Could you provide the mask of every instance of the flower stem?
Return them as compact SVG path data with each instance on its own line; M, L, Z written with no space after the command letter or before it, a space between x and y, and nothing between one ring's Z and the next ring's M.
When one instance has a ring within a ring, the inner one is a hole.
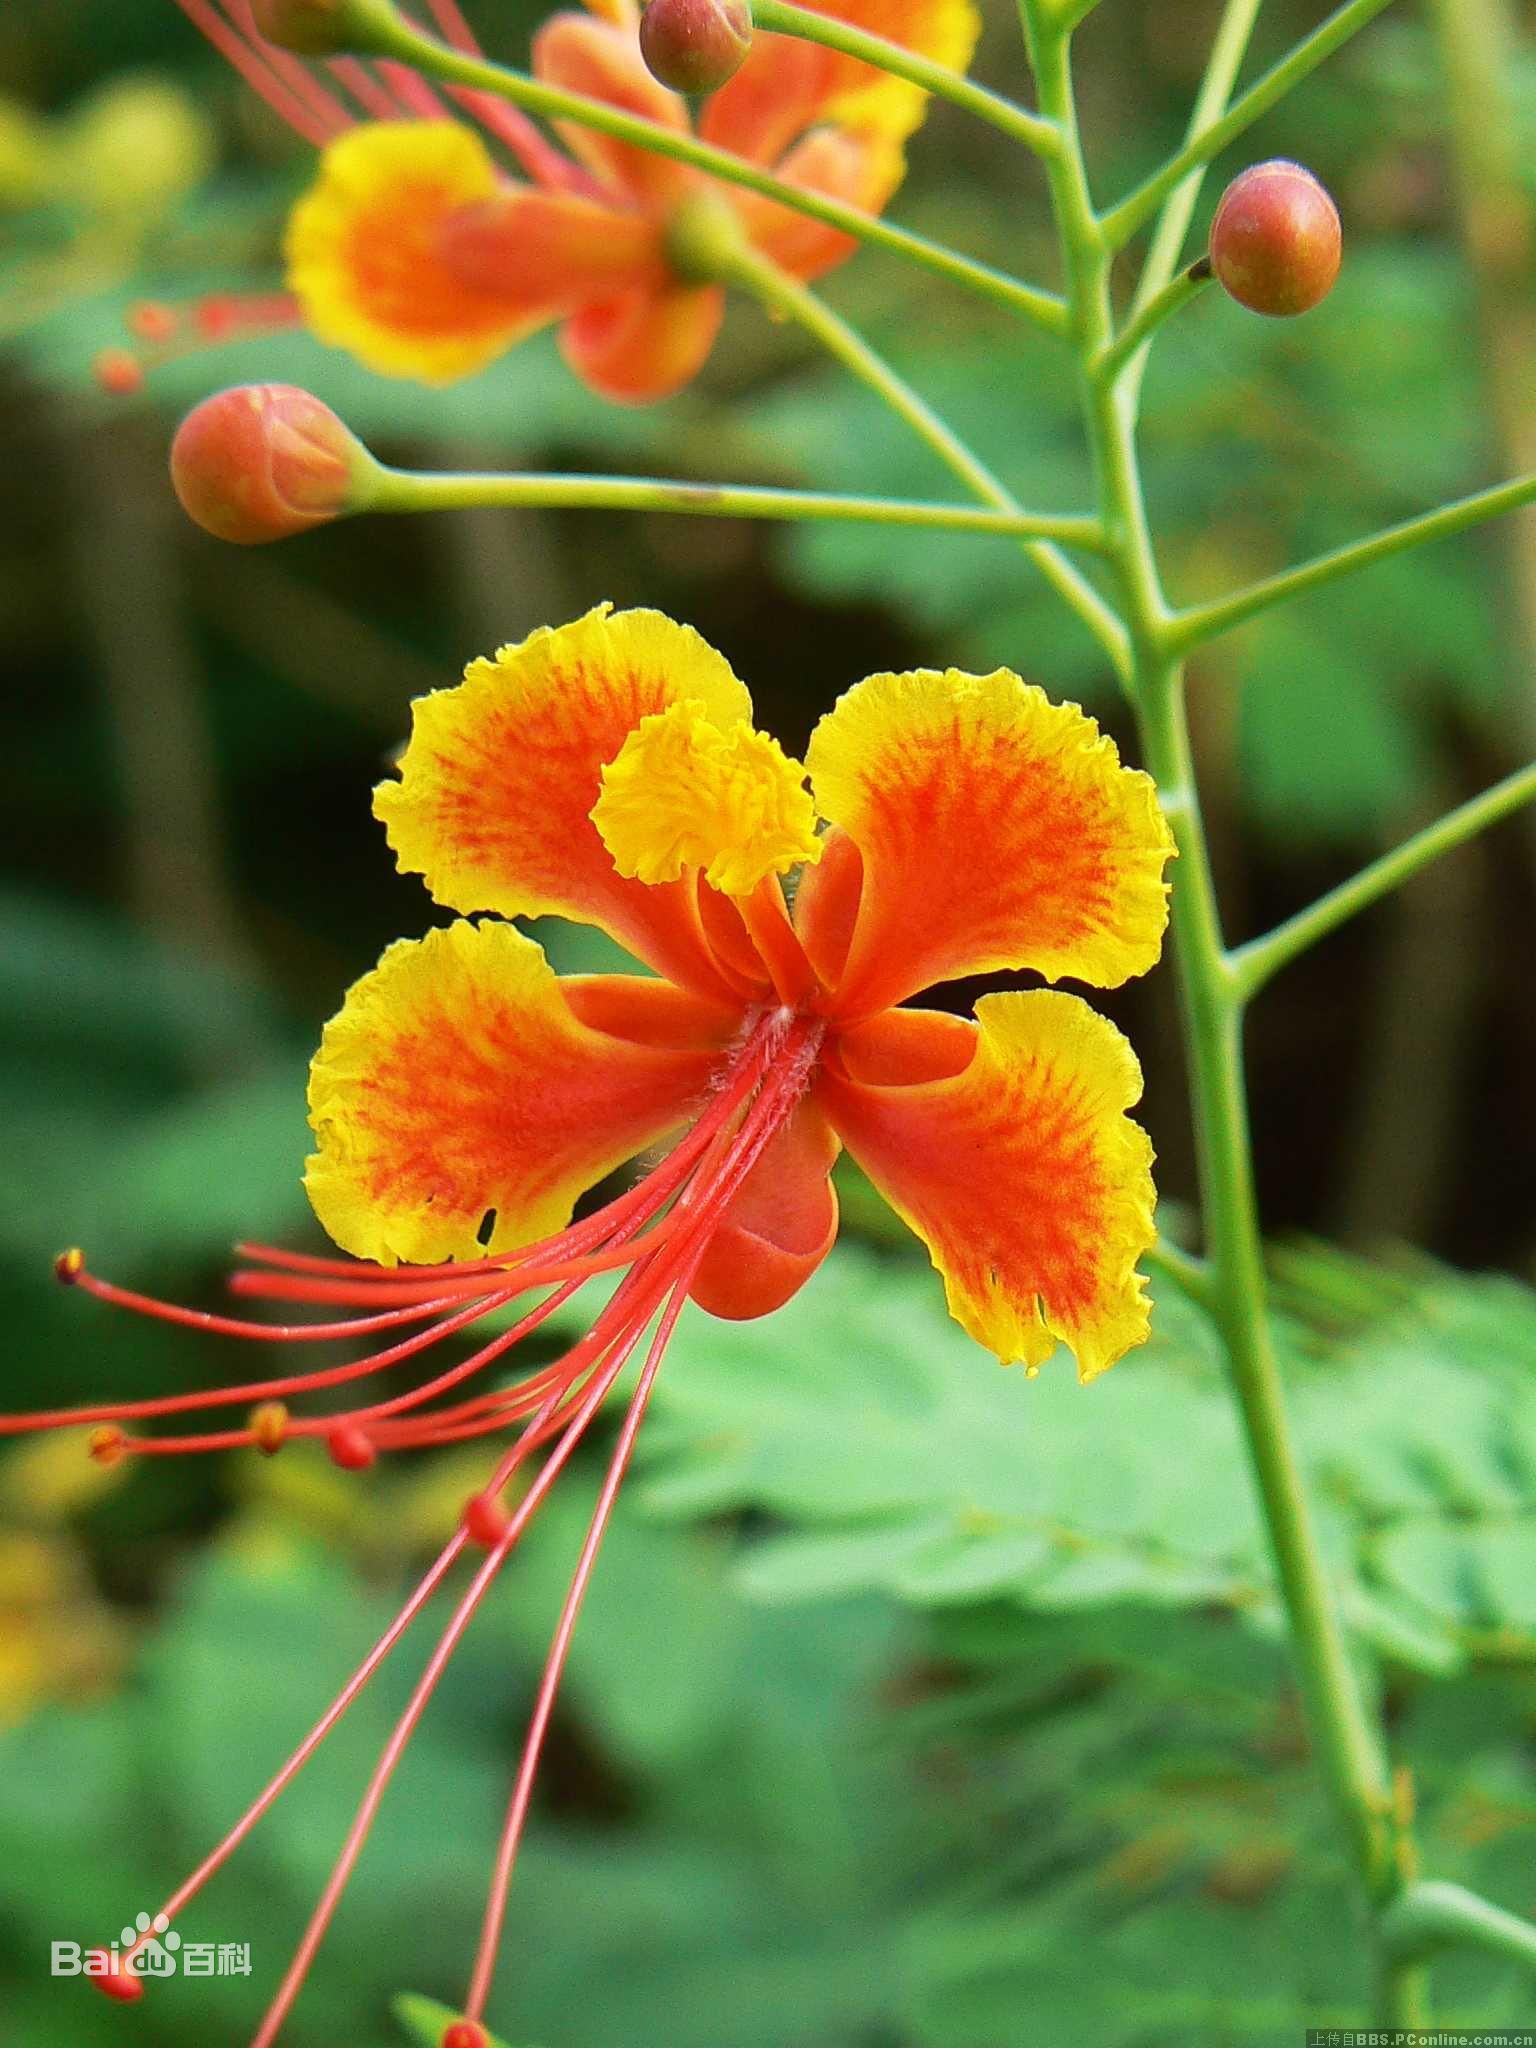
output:
M1348 0L1223 112L1203 122L1180 150L1154 174L1104 215L1103 226L1111 248L1119 249L1170 196L1190 172L1205 165L1296 86L1340 46L1382 12L1390 0Z
M1396 888L1423 867L1536 798L1536 768L1536 763L1516 771L1477 797L1452 810L1270 932L1242 946L1229 956L1240 1001L1247 1002L1283 967L1337 927Z
M1474 494L1303 563L1210 604L1178 611L1170 621L1166 643L1170 651L1184 652L1242 624L1266 610L1416 546L1453 535L1536 500L1536 474L1531 474Z
M991 124L1040 157L1050 157L1059 147L1059 139L1052 123L956 73L879 36L869 34L838 19L789 4L787 0L753 0L754 28L801 38L855 57L889 74L907 80Z
M1111 386L1094 370L1115 347L1109 287L1112 241L1092 209L1076 126L1067 41L1038 0L1023 0L1042 112L1060 127L1067 147L1050 172L1054 208L1066 258L1069 309L1080 360L1085 426L1093 449L1102 517L1119 574L1131 656L1131 686L1146 765L1158 783L1180 855L1173 873L1172 912L1208 1251L1206 1296L1222 1336L1287 1613L1310 1733L1372 1925L1372 1951L1379 1956L1377 2009L1401 2025L1418 2019L1421 2003L1415 1973L1384 1951L1373 1916L1399 1890L1406 1825L1397 1815L1377 1729L1367 1714L1340 1615L1328 1581L1313 1512L1294 1441L1271 1337L1243 1070L1241 991L1223 942L1186 722L1183 669L1167 647L1167 616L1140 487L1134 378ZM1223 21L1224 61L1207 68L1207 116L1225 92L1252 17L1250 0L1232 0ZM1169 194L1202 158L1195 155L1159 188Z
M768 198L867 243L904 256L1023 316L1039 329L1057 336L1064 331L1065 315L1060 298L877 217L777 177L757 165L682 132L624 111L609 102L554 86L441 43L397 18L370 43L371 52L406 64L431 77L496 95L534 114L575 123L673 159Z
M1498 1907L1461 1886L1449 1882L1425 1881L1409 1884L1382 1916L1382 1930L1387 1949L1406 1959L1422 1959L1447 1946L1473 1946L1536 1969L1536 1924Z
M526 473L421 473L380 466L354 510L392 513L487 507L612 509L799 522L851 521L1012 537L1044 538L1097 552L1104 544L1097 516L982 509L969 506L662 479Z
M1144 350L1161 327L1205 288L1213 278L1209 260L1204 256L1179 273L1151 297L1140 313L1133 315L1094 365L1094 375L1102 381L1113 383L1132 360Z

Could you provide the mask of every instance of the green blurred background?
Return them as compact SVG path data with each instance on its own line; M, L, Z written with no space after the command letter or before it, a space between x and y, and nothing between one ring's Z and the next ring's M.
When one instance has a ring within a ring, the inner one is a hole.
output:
M299 335L226 344L157 368L141 397L108 399L89 374L135 300L272 287L282 213L312 164L164 0L8 0L0 24L0 566L7 732L0 828L0 1264L8 1407L193 1386L246 1370L245 1356L59 1294L47 1261L67 1241L124 1282L212 1305L236 1234L316 1242L299 1189L305 1059L346 983L436 913L391 863L367 803L419 692L452 680L465 659L607 599L661 605L723 648L791 749L841 687L881 667L1008 664L1122 725L1095 651L1002 542L585 514L364 521L259 554L224 549L182 521L163 467L177 413L221 383L279 377L314 388L388 457L425 466L582 467L940 496L947 482L870 401L744 307L696 388L644 413L606 407L568 377L546 339L447 393L379 381ZM1058 1361L1034 1385L998 1369L947 1322L928 1266L850 1180L847 1241L806 1297L766 1325L684 1324L572 1658L491 2016L513 2048L1225 2048L1357 2019L1364 1978L1338 1849L1313 1789L1238 1438L1200 1316L1171 1294L1151 1345L1086 1394ZM1534 1911L1536 1304L1536 1016L1530 970L1536 832L1516 821L1445 864L1282 978L1253 1020L1254 1110L1283 1341L1360 1657L1421 1800L1432 1867ZM98 1473L70 1439L0 1453L0 2041L10 2048L242 2041L279 1975L411 1672L388 1675L183 1925L187 1939L251 1943L254 1977L171 1982L128 2011L46 1977L49 1941L102 1939L160 1900L257 1790L378 1630L480 1472L454 1456L344 1479L313 1453ZM1341 285L1305 322L1266 325L1210 294L1159 345L1146 408L1149 495L1174 593L1204 596L1536 461L1529 185L1536 77L1519 42L1480 80L1476 31L1498 6L1392 11L1217 168L1282 153L1303 157L1336 191L1348 237ZM1536 534L1526 523L1408 557L1211 647L1193 679L1198 748L1232 930L1255 932L1533 752ZM594 1475L560 1490L435 1702L289 2034L295 2048L405 2042L393 1995L456 1996L524 1717ZM1068 377L1048 344L885 258L863 256L826 287L1032 504L1086 501ZM1176 143L1216 16L1202 0L1106 0L1079 37L1085 117L1107 197ZM898 217L1035 277L1051 271L1039 175L947 109L918 138ZM1170 1228L1193 1187L1169 974L1108 1002L1141 1049ZM1531 1986L1481 1963L1439 1973L1449 2017L1529 2023ZM992 7L977 72L1021 91L1016 29ZM1255 41L1255 71L1325 10L1272 0ZM521 61L536 9L473 9L492 48Z

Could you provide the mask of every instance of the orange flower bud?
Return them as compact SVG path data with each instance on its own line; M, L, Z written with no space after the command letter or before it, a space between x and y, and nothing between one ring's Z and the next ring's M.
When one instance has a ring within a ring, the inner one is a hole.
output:
M441 2048L488 2048L489 2038L483 2027L473 2022L459 2021L447 2028L442 2037Z
M752 45L752 20L747 0L649 0L641 17L638 37L643 58L652 75L662 84L685 95L715 92L740 68Z
M359 487L373 469L372 459L333 411L309 393L290 385L235 386L205 400L183 420L172 445L170 463L173 485L188 516L217 537L243 546L286 538L358 508Z
M1304 313L1323 301L1335 282L1341 263L1341 226L1336 206L1321 183L1304 166L1279 158L1244 170L1225 190L1213 221L1208 249L1213 273L1229 295L1249 309L1266 316L1285 317Z

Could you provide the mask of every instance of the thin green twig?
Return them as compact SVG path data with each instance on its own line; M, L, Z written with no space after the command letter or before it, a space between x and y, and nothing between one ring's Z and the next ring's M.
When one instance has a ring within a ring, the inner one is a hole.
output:
M1536 1970L1536 1925L1501 1908L1461 1886L1445 1881L1413 1882L1382 1915L1382 1933L1389 1948L1405 1959L1423 1959L1448 1946L1473 1947L1514 1960Z
M1492 788L1447 813L1270 932L1235 950L1229 957L1241 1000L1247 1002L1285 965L1355 915L1398 888L1414 873L1536 798L1536 767L1536 763L1510 774Z
M1268 609L1418 545L1448 537L1536 500L1535 473L1469 496L1288 569L1210 604L1179 610L1168 622L1164 643L1169 651L1182 653L1244 623Z
M1209 162L1386 7L1391 0L1349 0L1293 49L1218 118L1200 125L1181 149L1148 179L1102 216L1103 229L1112 248L1126 243L1190 173Z
M422 473L379 466L352 509L372 513L495 507L612 509L799 522L859 522L1020 538L1044 538L1098 552L1105 544L1097 516L1038 513L761 487L742 487L666 479L525 473Z
M835 18L789 4L787 0L753 0L754 28L794 36L855 57L885 72L904 79L982 119L1042 158L1055 154L1061 141L1052 124L1009 100L882 37L872 35Z

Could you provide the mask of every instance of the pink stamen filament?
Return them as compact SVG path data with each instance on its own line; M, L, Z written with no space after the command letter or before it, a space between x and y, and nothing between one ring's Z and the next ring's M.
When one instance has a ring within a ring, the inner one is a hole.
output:
M657 1315L662 1310L562 1611L536 1703L504 1830L475 1972L472 2018L482 2010L537 1763L580 1608L659 1366L700 1261L723 1213L802 1093L823 1032L820 1023L780 1013L759 1020L716 1103L699 1124L708 1131L689 1163L664 1235L654 1231L631 1251L632 1267L586 1336L559 1361L509 1391L489 1393L411 1425L414 1441L449 1441L458 1435L502 1428L513 1414L536 1410L492 1474L485 1496L499 1495L522 1462L554 1436L557 1441L455 1610L378 1764L333 1872L252 2048L271 2048L318 1951L395 1770L447 1663L489 1587ZM161 1910L172 1920L244 1840L358 1696L462 1553L467 1540L462 1531L454 1537L366 1660L244 1816ZM582 1283L578 1274L510 1330L430 1384L380 1406L392 1415L445 1389L508 1347ZM354 1416L296 1423L294 1433L313 1433L377 1414L377 1433L386 1438L393 1427L384 1412L361 1410ZM622 1197L624 1234L638 1235L653 1211ZM474 1302L449 1322L460 1322L484 1307ZM434 1335L426 1331L405 1342L418 1347ZM577 1228L586 1238L597 1217Z

